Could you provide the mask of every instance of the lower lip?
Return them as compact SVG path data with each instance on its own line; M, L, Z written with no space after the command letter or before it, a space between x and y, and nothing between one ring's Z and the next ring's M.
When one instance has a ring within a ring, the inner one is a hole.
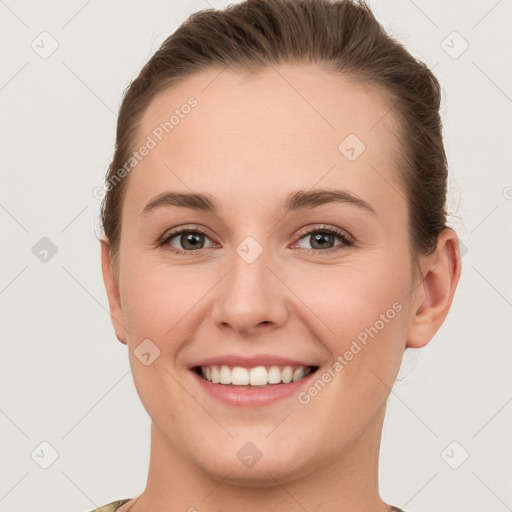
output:
M191 372L203 390L215 398L224 403L234 406L247 407L268 405L289 397L299 392L301 388L308 384L316 372L312 372L298 381L288 383L274 384L259 387L249 388L219 384L215 384L201 377L193 369Z

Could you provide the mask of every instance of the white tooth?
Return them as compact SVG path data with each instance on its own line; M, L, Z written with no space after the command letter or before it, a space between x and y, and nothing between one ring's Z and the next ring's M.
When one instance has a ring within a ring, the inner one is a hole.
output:
M292 379L294 382L299 380L304 377L304 369L302 366L301 368L297 368L293 373L293 377Z
M283 369L281 377L283 383L289 383L292 381L293 373L292 368L289 366L287 366Z
M211 370L212 383L219 383L220 381L220 374L219 367L217 366L213 366L212 365Z
M248 385L249 383L249 371L245 368L237 366L232 369L232 370L231 374L232 384L237 385Z
M272 366L269 368L268 375L268 383L271 384L277 384L281 382L281 372L278 366Z
M213 383L219 383L225 385L241 385L264 386L268 384L274 384L296 382L309 374L312 368L308 367L298 367L286 366L281 370L279 366L275 365L268 368L261 366L250 369L238 366L232 368L227 365L214 365L201 368L201 374L204 378Z
M250 385L258 386L262 386L267 384L268 380L268 376L266 368L264 366L260 366L251 369L249 375L249 381Z
M231 371L229 367L225 365L222 365L220 369L220 378L219 382L222 384L231 384L232 382Z

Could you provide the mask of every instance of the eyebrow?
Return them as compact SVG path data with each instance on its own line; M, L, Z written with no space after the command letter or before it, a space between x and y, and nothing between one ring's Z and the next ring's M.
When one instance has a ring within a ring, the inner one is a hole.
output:
M310 190L300 190L290 193L281 206L284 211L289 212L313 208L326 204L333 203L344 203L353 205L377 216L377 214L373 207L367 202L355 195L347 191L339 190L312 189ZM213 196L208 194L196 193L189 193L166 191L156 196L150 200L141 213L143 217L158 208L165 207L182 207L216 214L221 211L220 205Z

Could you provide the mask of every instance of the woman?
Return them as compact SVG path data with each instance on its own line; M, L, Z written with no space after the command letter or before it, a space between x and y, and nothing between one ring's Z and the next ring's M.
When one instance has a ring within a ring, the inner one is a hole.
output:
M116 337L127 345L136 389L151 420L151 456L146 490L136 498L116 501L96 510L126 512L259 510L300 511L401 511L381 500L378 487L379 447L387 400L406 348L421 348L430 341L448 314L460 274L458 235L446 225L445 204L447 169L439 112L440 85L428 68L387 35L364 2L315 0L249 0L224 9L196 12L164 42L125 93L119 114L115 154L106 179L106 194L102 207L101 265Z

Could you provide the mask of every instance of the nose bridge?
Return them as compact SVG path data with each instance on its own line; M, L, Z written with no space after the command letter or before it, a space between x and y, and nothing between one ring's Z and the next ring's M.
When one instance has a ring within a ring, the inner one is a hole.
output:
M217 323L229 324L237 330L248 330L262 323L282 324L286 314L285 299L282 295L282 286L269 267L273 267L275 262L269 248L259 243L254 236L246 236L235 248L232 258L232 268L224 280L217 298L215 319Z

